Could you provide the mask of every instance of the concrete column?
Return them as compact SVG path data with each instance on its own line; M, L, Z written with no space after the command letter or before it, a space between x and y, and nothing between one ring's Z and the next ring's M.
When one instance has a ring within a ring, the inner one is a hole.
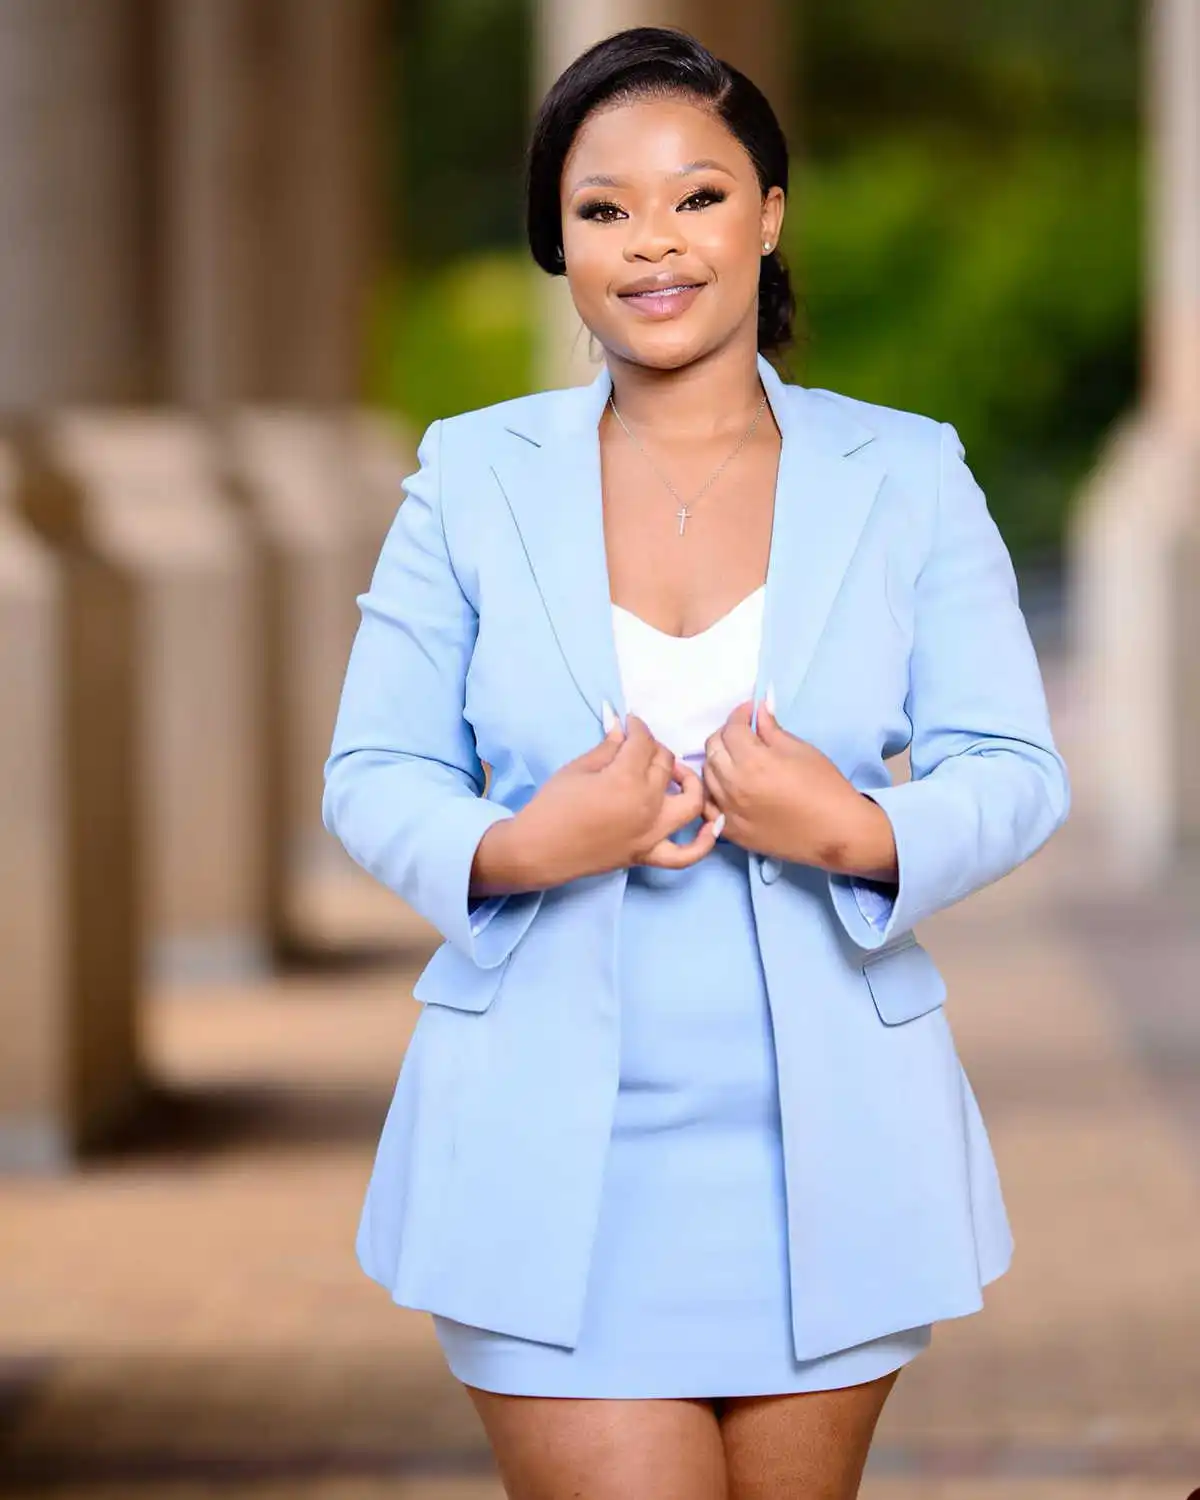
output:
M1169 868L1185 846L1200 837L1200 677L1195 664L1195 645L1200 636L1200 356L1200 11L1191 0L1154 0L1147 12L1148 33L1146 90L1150 147L1147 322L1145 388L1141 406L1116 428L1078 506L1071 538L1071 626L1079 664L1092 754L1074 769L1079 802L1092 818L1111 856L1111 873L1133 885L1152 880Z
M163 22L161 107L166 143L161 160L167 260L169 394L177 400L208 405L224 401L336 401L353 399L359 391L369 266L377 240L373 110L378 0L167 0Z
M167 394L176 401L197 405L259 398L268 390L270 361L265 332L264 295L278 250L276 187L267 150L267 119L274 92L269 73L271 8L267 0L167 0L162 9L158 97L163 141L159 157L163 230Z
M778 0L744 0L736 6L725 0L540 0L536 14L535 106L568 63L597 40L616 31L635 25L667 25L685 28L718 55L748 74L762 88L785 122L790 82L787 71L788 50L782 43L782 18ZM539 385L552 386L585 383L597 373L599 350L589 350L590 339L573 305L565 277L538 276L537 287L540 306L536 377Z
M71 1091L68 967L67 785L63 762L65 733L63 595L53 556L12 511L13 466L10 454L0 449L0 828L0 974L0 1035L0 1172L59 1166L70 1154L74 1130Z
M131 0L5 0L0 6L0 330L0 408L29 409L50 401L131 398L147 390L152 380L154 315L148 290L142 230L140 109L143 101L140 7Z
M98 528L79 524L73 497L57 476L37 466L36 451L26 445L17 472L22 515L39 510L58 565L57 583L50 553L9 517L2 521L7 623L0 633L0 674L5 706L0 725L3 843L0 909L8 928L0 943L6 983L0 989L6 1039L0 1086L5 1098L0 1136L0 1165L13 1170L64 1167L81 1151L125 1129L144 1093L137 1020L143 911L140 900L134 674L135 613L118 539Z
M374 142L383 125L375 116L375 65L382 33L377 0L282 0L278 13L280 70L275 81L273 158L279 193L278 248L268 288L273 365L272 398L308 404L356 401L362 389L368 290L380 235Z
M356 592L364 592L369 584L383 544L403 497L403 481L415 473L419 467L416 455L418 437L403 421L391 413L363 408L350 413L347 422L347 434L359 498L357 514L360 558L357 564Z
M261 652L252 546L246 526L220 491L205 435L194 420L179 414L59 410L42 420L28 445L33 456L25 508L42 531L104 572L112 599L97 600L87 628L104 633L119 612L131 681L129 702L93 704L105 722L127 717L128 756L136 772L138 826L138 902L145 918L140 961L150 981L179 976L260 973L268 965L261 869L264 861L258 753Z
M368 533L378 533L382 514L364 526L363 480L343 413L325 416L294 409L260 407L233 413L224 426L228 486L252 516L262 556L262 626L268 645L267 685L263 701L266 729L265 816L269 861L267 879L269 921L277 953L288 958L408 941L415 930L407 908L355 864L321 823L323 769L329 750L349 652L359 618L356 598L369 580Z

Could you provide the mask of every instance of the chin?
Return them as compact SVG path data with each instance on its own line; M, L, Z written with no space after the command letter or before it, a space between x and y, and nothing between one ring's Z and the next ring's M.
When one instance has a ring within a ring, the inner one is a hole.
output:
M705 354L712 347L712 343L695 335L685 335L681 330L668 332L664 329L654 337L641 336L633 340L617 339L610 346L616 354L628 361L650 369L675 370L690 364Z

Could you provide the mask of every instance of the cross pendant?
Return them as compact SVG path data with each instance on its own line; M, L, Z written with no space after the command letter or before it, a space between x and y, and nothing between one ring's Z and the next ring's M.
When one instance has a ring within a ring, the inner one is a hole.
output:
M686 519L690 516L691 512L687 509L686 505L682 505L680 509L677 513L680 523L678 535L684 535L684 528L686 523Z

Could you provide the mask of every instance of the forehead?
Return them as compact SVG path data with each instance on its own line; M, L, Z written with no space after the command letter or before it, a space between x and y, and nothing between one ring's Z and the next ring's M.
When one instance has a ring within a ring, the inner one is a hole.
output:
M678 174L682 167L700 160L711 161L732 175L754 177L753 163L737 138L710 108L682 97L644 99L603 106L591 114L580 127L564 162L562 181L563 193L571 194L581 178L599 174L632 183Z

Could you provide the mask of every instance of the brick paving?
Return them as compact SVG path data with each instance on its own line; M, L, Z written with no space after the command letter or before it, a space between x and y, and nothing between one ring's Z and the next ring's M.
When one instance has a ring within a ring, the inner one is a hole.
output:
M385 966L330 968L253 985L179 986L158 993L146 1017L146 1041L161 1093L141 1138L70 1178L0 1182L0 1496L77 1500L377 1500L497 1500L502 1495L471 1404L445 1368L426 1315L397 1308L356 1267L352 1240L373 1146L417 1007L407 992L422 955ZM932 1347L901 1376L878 1429L862 1500L1184 1500L1200 1483L1200 1089L1193 887L1126 900L1113 894L1081 817L1021 872L933 922L922 932L949 980L948 1014L997 1152L1017 1246L1013 1269L989 1288L983 1314L937 1325Z

